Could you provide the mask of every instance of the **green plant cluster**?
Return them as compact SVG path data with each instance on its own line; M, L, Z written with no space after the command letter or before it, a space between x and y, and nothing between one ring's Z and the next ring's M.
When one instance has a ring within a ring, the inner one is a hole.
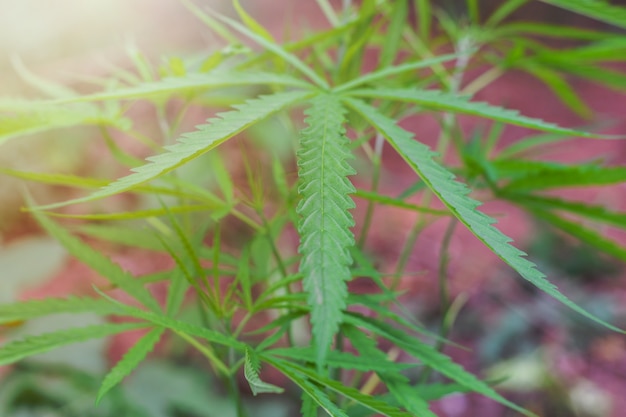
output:
M216 378L224 381L240 417L246 415L237 381L242 372L253 394L301 395L301 414L306 417L316 416L321 408L330 416L434 416L428 403L455 392L477 392L528 416L533 414L503 397L493 386L465 370L440 351L446 334L433 334L418 323L400 303L398 286L418 234L435 218L448 217L451 224L441 252L445 255L455 225L466 227L518 275L573 310L616 331L622 331L591 314L561 293L494 225L495 220L478 210L480 203L468 195L473 189L519 206L529 213L617 258L626 260L626 249L589 226L589 222L625 229L626 215L601 206L562 199L545 192L570 187L613 185L626 181L626 168L596 160L579 164L552 163L535 157L547 146L577 138L608 141L616 138L556 125L471 98L509 71L524 71L536 77L568 107L583 117L593 113L567 80L576 76L622 92L626 89L626 75L606 65L626 58L626 9L592 0L546 0L549 4L605 23L615 29L597 30L507 19L530 0L506 0L485 16L478 0L459 1L460 16L431 0L363 0L337 12L327 0L316 0L329 22L328 29L314 31L301 39L281 44L234 0L238 21L186 1L182 2L229 45L203 57L171 57L155 70L139 52L133 55L137 73L123 70L111 75L100 92L84 95L29 77L49 98L33 101L1 101L0 141L55 128L96 124L116 161L133 172L113 181L62 174L26 172L0 167L1 173L38 182L93 190L85 197L41 207L29 199L29 209L42 227L78 259L92 268L133 301L125 304L101 287L98 298L51 298L0 305L0 323L13 323L61 313L92 313L131 319L48 333L6 343L0 347L0 366L65 345L143 328L146 332L105 377L96 396L98 402L136 368L167 333L179 338L204 356ZM418 214L392 277L378 272L366 249L375 209L387 205ZM164 253L176 263L172 270L134 277L78 236ZM95 213L72 217L99 221L65 228L51 218L69 216L55 209L72 204L92 202L122 193L136 194L145 204L136 211ZM416 174L414 185L399 196L386 196L379 186L382 143L389 144ZM435 151L397 123L403 118L428 113L442 125ZM147 138L127 115L129 104L138 99L153 103L163 138ZM194 107L231 107L188 133L177 134L188 110ZM250 137L240 140L242 176L235 179L219 146L245 132ZM154 154L143 161L123 150L113 138L112 130L148 145ZM460 114L490 120L490 128L481 135L467 136L458 123ZM506 146L499 142L507 124L539 131ZM370 279L380 290L375 294L350 293L347 283L355 277ZM158 302L149 289L155 282L168 282L165 303ZM261 368L272 367L286 378L282 383L264 380ZM352 213L357 198L368 207L357 228ZM441 155L455 153L460 163L452 167L442 162ZM371 187L356 189L350 176L371 180ZM375 68L364 73L364 64L375 52ZM446 377L446 384L429 382L432 372ZM469 83L464 76L468 70L481 72ZM445 290L446 262L441 262L440 276ZM393 360L393 349L403 352L403 362ZM435 198L446 207L438 211L430 207ZM304 129L294 115L303 108ZM422 205L407 201L420 192ZM297 232L299 247L286 243ZM451 313L452 303L443 297L444 309ZM308 322L311 335L301 333ZM186 314L195 307L201 314Z

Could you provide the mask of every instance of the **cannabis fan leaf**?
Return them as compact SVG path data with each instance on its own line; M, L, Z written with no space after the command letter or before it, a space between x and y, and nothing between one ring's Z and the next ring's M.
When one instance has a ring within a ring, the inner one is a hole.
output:
M434 160L435 154L425 145L413 139L413 134L401 128L392 120L380 113L374 108L360 101L352 99L346 99L347 103L372 124L382 134L387 138L390 143L413 169L418 173L427 185L467 228L504 261L517 271L521 276L543 291L579 313L614 330L621 331L591 314L565 296L536 269L536 265L524 257L526 254L510 244L511 240L494 227L495 220L476 209L480 203L467 196L469 189L463 184L454 180L454 175Z
M348 141L344 133L344 110L335 96L325 94L321 94L312 100L310 109L306 111L308 128L302 131L298 156L301 201L296 211L302 216L299 226L301 242L299 251L302 255L300 270L304 276L304 288L308 295L308 303L311 308L311 319L315 344L318 350L317 357L319 366L324 362L327 353L342 317L341 311L345 306L347 291L346 282L351 276L349 267L352 262L349 247L355 242L350 228L355 224L349 210L355 206L348 194L356 191L346 176L351 175L355 172L346 161L351 155L347 147Z
M56 204L45 206L47 208L55 207L102 198L125 191L158 177L195 158L205 153L249 127L273 114L297 103L307 97L310 93L299 91L292 91L263 96L250 100L243 104L234 106L236 110L218 114L217 118L209 119L207 124L198 126L196 131L183 134L176 144L166 147L166 152L148 158L149 163L133 169L134 173L119 179L87 197Z

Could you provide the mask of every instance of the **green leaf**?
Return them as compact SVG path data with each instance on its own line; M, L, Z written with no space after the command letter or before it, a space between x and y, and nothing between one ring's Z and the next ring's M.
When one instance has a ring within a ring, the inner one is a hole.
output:
M235 194L234 193L234 185L230 174L223 162L225 158L223 156L216 153L209 153L209 165L216 181L224 197L225 201L229 204L233 202Z
M553 61L565 63L578 64L590 64L600 62L611 62L623 60L626 49L626 39L622 36L615 36L607 38L578 47L561 50L555 50L550 48L546 48L538 52L538 60L544 58L549 62Z
M303 286L308 295L308 303L311 308L313 343L318 349L317 365L322 367L342 317L341 311L346 307L347 287L346 283L351 277L349 267L352 261L348 248L355 243L350 228L355 224L349 211L355 205L348 195L356 191L346 176L355 173L346 160L352 156L347 149L348 142L343 125L345 111L335 96L321 94L312 100L312 107L306 110L308 128L301 132L301 147L298 153L299 176L300 182L298 190L302 197L296 211L302 218L298 228L301 242L299 251L302 255L300 270L304 277Z
M238 0L233 0L233 5L238 14L240 18L252 32L270 42L275 42L275 41L271 34L262 26L246 12L240 4Z
M41 77L31 71L24 63L19 56L13 55L10 58L12 66L23 81L43 94L52 98L58 98L78 95L75 91L66 86Z
M353 79L338 86L333 89L334 92L342 92L364 84L373 83L377 81L387 79L393 76L408 72L412 72L418 69L425 68L429 68L434 65L449 61L458 58L458 54L449 54L421 60L414 62L410 62L401 64L394 66L386 67L376 71L368 73Z
M567 220L553 213L534 207L536 208L529 208L530 212L537 217L546 221L552 226L562 230L571 235L577 238L583 242L617 258L621 260L626 260L626 248L613 241L608 239L598 232L582 225L578 222Z
M145 327L145 324L129 323L122 324L110 324L96 325L59 331L36 336L30 336L23 339L7 343L0 347L0 366L14 363L27 357L46 352L65 345L85 341L90 339L99 338L127 331Z
M120 245L145 249L156 251L165 251L161 243L155 239L154 232L146 228L136 228L120 226L109 224L104 225L100 224L85 224L75 228L79 233L105 241Z
M131 123L127 120L116 114L107 114L96 108L88 107L64 107L47 103L21 101L14 100L8 101L4 100L0 105L0 144L15 137L61 128L85 125L113 126L123 130L127 129Z
M374 8L374 0L366 0L361 3L359 10L360 16L368 16L362 24L356 26L355 29L347 39L345 44L347 47L341 55L341 62L336 79L341 82L358 77L363 66L363 58L366 47L371 43L371 39L374 35L380 23L374 20L375 15Z
M357 190L354 194L355 197L378 203L378 204L391 206L406 209L412 211L441 216L448 216L451 214L446 210L441 210L424 207L405 202L403 199L388 197L374 192L363 190Z
M561 101L564 104L581 117L586 118L590 118L593 113L589 107L578 95L570 84L566 81L564 79L563 75L542 66L526 64L521 67L523 69L536 77L547 85Z
M306 379L296 372L288 368L277 365L278 361L270 361L271 364L279 370L301 388L304 394L305 394L314 402L322 408L330 417L349 417L340 407L333 403L327 394L317 386ZM309 404L309 410L311 407Z
M168 152L147 158L150 163L133 169L134 173L121 178L89 196L64 202L40 207L46 209L58 207L76 203L90 201L123 192L160 176L193 159L205 153L261 120L285 108L295 104L307 97L311 93L301 92L285 92L264 96L250 100L243 104L233 106L236 110L224 113L220 113L218 118L209 119L207 124L198 126L196 131L184 134L179 138L177 144L165 147Z
M253 304L252 281L250 275L250 246L246 245L242 250L237 268L237 271L235 279L235 285L239 285L240 289L240 294L243 306L248 311L252 309Z
M626 89L626 75L622 72L596 65L581 64L568 62L565 62L558 65L559 69L579 77L588 79L592 81L608 87L622 94Z
M608 139L607 136L565 128L541 120L520 115L518 111L495 106L482 102L471 102L467 96L461 96L436 90L396 89L378 89L366 90L350 91L350 95L369 97L388 100L404 101L414 103L429 109L459 113L482 117L514 125L548 132L566 134L580 137Z
M419 26L419 33L423 41L428 41L430 37L431 33L431 24L434 20L432 10L431 0L416 0L414 1L419 21L418 28Z
M607 32L603 32L592 30L551 23L527 22L512 22L504 26L499 27L492 32L492 36L499 38L507 37L513 35L534 35L546 37L561 38L580 40L593 40L604 39L615 35Z
M427 401L434 401L455 393L462 393L471 392L471 390L459 384L453 383L449 384L435 383L436 384L420 385L415 388L420 397Z
M626 8L611 5L605 2L598 0L540 0L546 3L601 21L626 29Z
M319 417L318 411L319 407L310 395L303 391L302 396L302 403L300 413L301 411L301 417ZM328 0L323 0L326 1Z
M90 189L103 187L109 184L109 180L74 175L53 173L21 171L3 167L0 167L0 174L8 175L13 177L35 182L54 185L65 186ZM217 197L213 197L209 191L204 190L200 193L193 189L189 186L185 186L172 181L174 186L170 187L143 185L133 188L133 192L173 196L203 201L214 205L215 207L226 206L224 202ZM184 192L183 188L189 188Z
M572 139L572 137L567 135L548 133L542 133L535 135L527 136L519 140L518 140L503 148L498 153L498 159L505 159L514 157L522 154L529 153L540 147L545 146ZM510 161L515 161L515 159L510 159Z
M188 0L181 0L181 2L192 14L225 40L226 40L228 44L236 45L239 43L239 39L226 28L206 13L199 7L195 5L192 1Z
M358 267L353 269L352 273L357 276L368 277L377 285L382 293L377 295L371 294L350 294L348 298L349 304L360 304L377 313L379 317L389 319L410 331L426 336L434 340L449 344L455 344L450 341L442 337L437 333L429 330L417 321L414 314L404 305L399 301L400 293L389 290L383 281L383 275L377 271L369 258L357 247L353 247L351 251ZM397 309L389 308L388 303L393 303Z
M31 172L16 170L4 167L0 167L0 173L25 180L54 185L68 186L82 188L95 188L103 186L107 184L107 181L101 179L64 174L39 172Z
M406 21L409 13L408 0L397 0L393 6L390 21L386 30L386 37L385 48L383 48L380 55L378 67L381 68L385 68L391 66L398 55L397 53L400 47L402 39L402 34L403 30L406 26Z
M363 354L356 356L350 353L338 351L331 351L327 358L327 364L331 367L338 367L344 369L357 370L365 372L382 372L397 373L415 366L414 364L408 363L395 363L390 361L385 358L381 360L372 361L372 357ZM316 359L316 353L311 347L291 347L287 348L278 348L265 351L262 354L288 358L301 361L313 363Z
M275 43L253 32L244 26L235 21L217 13L213 13L217 18L238 32L251 39L268 51L283 59L286 62L292 65L312 81L318 86L324 89L328 89L329 86L327 82L296 56L287 51L286 49Z
M497 255L525 279L547 294L588 318L616 331L623 331L591 314L559 292L555 285L546 280L545 275L538 271L535 264L524 258L525 253L510 245L510 239L493 226L495 220L476 209L480 203L468 197L469 190L465 185L454 180L454 175L448 171L433 159L434 153L425 145L414 140L413 135L400 127L392 120L381 114L376 109L359 101L350 99L346 102L366 119L381 133L438 197L469 230Z
M520 7L530 0L508 0L499 6L497 10L494 11L485 23L485 27L494 27L504 19Z
M595 164L575 165L569 165L549 164L537 165L538 169L531 171L526 175L515 178L501 188L503 193L537 190L542 190L554 188L577 187L608 185L623 183L626 179L626 167L606 167Z
M430 367L449 378L470 389L492 399L525 415L537 417L534 414L526 410L507 400L490 387L484 382L465 370L459 365L455 363L446 355L438 351L434 348L418 340L404 332L393 328L385 323L376 320L356 313L347 313L345 319L346 322L355 326L364 328L387 339L409 354L422 361L423 364Z
M80 214L70 214L51 212L46 213L51 217L68 218L88 220L111 221L129 220L150 218L164 216L169 212L179 214L183 213L206 212L214 212L220 209L224 209L225 205L196 205L174 206L167 208L159 208L126 212L108 213Z
M381 415L391 417L412 417L413 415L399 409L371 396L362 393L356 389L345 385L340 382L332 380L319 374L312 370L286 361L280 361L272 359L267 361L297 383L293 378L294 373L304 376L313 382L329 389L356 403L360 404Z
M561 210L582 216L589 219L626 229L626 213L610 211L603 206L589 205L581 202L569 201L555 197L539 195L525 194L519 194L503 194L499 196L515 203L531 208L537 208L545 210Z
M67 298L47 298L39 300L31 300L23 301L7 304L0 304L0 324L31 319L54 314L67 313L76 313L91 312L102 315L113 314L118 310L108 302L100 299L88 298L69 297Z
M42 213L38 211L33 211L32 213L39 223L49 234L55 238L76 258L90 267L104 278L127 293L145 306L155 311L159 311L160 307L158 303L144 286L133 276L100 252L87 245L82 241L54 222Z
M257 353L246 347L244 366L244 375L249 384L253 394L255 396L261 393L282 393L284 389L260 380L259 373L260 365Z
M311 84L285 74L279 74L259 72L233 71L218 70L208 73L188 74L184 77L169 77L153 82L149 82L130 87L60 100L53 101L57 103L114 100L150 98L156 96L170 96L178 94L191 93L212 89L251 85L279 85L306 88L310 88Z
M156 313L144 310L124 304L107 296L103 293L98 291L103 297L110 301L113 305L117 306L119 312L129 316L149 322L157 326L164 327L178 333L182 333L188 335L196 336L211 342L219 344L242 351L245 349L246 345L229 336L224 335L214 330L189 323L172 318L160 313Z
M137 342L134 346L130 348L120 361L113 368L105 377L97 394L96 403L97 405L107 392L122 381L125 377L131 373L154 347L159 340L164 331L164 328L153 328Z
M281 161L279 157L275 156L272 160L272 173L274 184L278 193L280 197L286 200L289 198L290 193L290 189L286 173Z
M190 285L189 284L184 273L180 268L176 268L169 278L170 285L168 289L166 304L166 313L174 317L183 304Z
M394 370L392 366L388 368L376 371L391 393L400 404L413 414L426 417L436 417L436 415L429 410L428 403L421 398L413 387L409 384L409 380L402 374ZM358 351L360 356L368 360L373 363L377 363L389 366L393 362L390 362L386 354L379 350L374 339L367 336L362 332L352 326L345 326L344 333L349 339L352 345ZM417 340L416 343L423 343Z

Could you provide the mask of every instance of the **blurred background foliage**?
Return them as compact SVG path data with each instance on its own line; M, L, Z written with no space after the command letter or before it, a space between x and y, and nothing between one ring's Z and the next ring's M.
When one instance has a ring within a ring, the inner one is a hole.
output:
M178 1L168 0L0 0L0 97L32 97L41 78L82 91L91 89L111 72L133 69L133 61L164 62L166 56L184 56L210 52L221 46ZM544 416L609 416L618 399L589 378L622 381L621 389L626 389L625 344L623 337L598 330L517 281L509 286L499 285L468 301L475 308L458 318L451 337L472 346L480 363L489 367L492 380L507 379L502 386ZM0 380L0 415L10 417L74 417L85 416L191 417L232 416L235 412L219 393L222 389L180 347L168 346L168 360L152 358L97 408L92 403L110 354L109 340L65 347L51 355L20 363ZM57 242L32 234L32 226L20 212L22 181L0 174L0 300L6 302L18 298L29 289L46 284L69 262ZM538 225L527 249L532 259L581 303L586 309L607 320L622 313L616 299L593 292L624 280L622 264L543 225ZM69 173L109 177L116 175L106 163L86 165L100 149L90 140L99 133L96 127L55 130L2 144L0 167L27 171ZM285 34L294 23L280 20L289 13L298 14L303 6L312 26L322 23L323 16L310 5L302 6L302 0L280 3L270 0L241 2L256 17L275 32ZM523 9L514 18L595 27L599 24L535 1L531 7ZM297 412L293 404L255 399L252 416L289 416ZM67 318L56 317L2 330L5 338L68 324ZM40 203L61 199L66 189L41 185L30 188ZM270 139L281 126L271 121L250 134L260 142ZM469 405L454 399L441 406L448 416L462 416ZM439 5L460 20L465 12L460 1L443 1ZM439 310L422 311L434 329L439 324ZM486 15L498 1L482 2ZM212 8L226 8L225 1L211 0ZM84 324L93 323L96 318L87 315L78 317ZM190 164L188 175L196 175L201 167ZM504 416L499 408L484 416ZM585 114L584 102L578 109ZM139 106L137 113L147 112Z

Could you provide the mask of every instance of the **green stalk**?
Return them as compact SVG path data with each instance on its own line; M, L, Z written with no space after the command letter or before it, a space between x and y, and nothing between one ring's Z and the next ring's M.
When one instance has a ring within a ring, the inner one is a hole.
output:
M210 364L214 368L214 372L219 375L222 375L229 378L232 374L231 370L225 365L210 348L204 345L197 340L193 337L185 333L180 331L175 330L173 331L186 341L200 352L207 358Z
M373 167L371 191L374 193L378 191L380 179L382 156L384 137L380 134L376 134L374 152L372 159ZM367 207L362 229L358 244L359 248L363 248L367 238L370 227L372 222L375 205L374 201L369 201Z
M237 417L248 417L248 414L244 407L243 403L237 382L237 375L234 371L228 378L228 385L233 401L236 405ZM229 348L228 353L228 361L231 368L235 363L235 352L233 348Z
M452 218L445 231L441 246L440 253L438 273L438 279L440 303L444 312L444 320L442 322L439 331L441 338L437 340L436 348L439 352L443 346L443 341L449 333L452 323L445 319L448 315L450 310L450 300L449 289L447 283L449 259L449 249L452 237L459 220ZM422 384L427 382L433 371L431 367L426 367L423 371L420 380Z
M271 233L271 229L269 224L262 210L258 210L259 216L265 229L265 235L268 241L274 258L276 262L282 278L288 277L288 272L283 259L280 253L273 237ZM290 346L295 346L295 340L293 334L292 325L290 324L287 329L287 336L288 342ZM292 291L290 285L286 285L286 291L288 294L292 294Z
M409 233L398 262L391 287L392 290L396 289L407 264L410 255L413 250L418 237L421 232L427 225L428 217L419 217ZM458 43L456 48L459 53L459 57L456 62L454 72L448 84L452 93L458 93L460 89L465 71L471 58L471 52L473 46L469 37L464 37ZM442 124L442 130L438 140L437 153L444 156L446 153L453 135L452 130L456 117L453 113L445 113ZM432 192L425 192L420 206L429 207L433 197Z

